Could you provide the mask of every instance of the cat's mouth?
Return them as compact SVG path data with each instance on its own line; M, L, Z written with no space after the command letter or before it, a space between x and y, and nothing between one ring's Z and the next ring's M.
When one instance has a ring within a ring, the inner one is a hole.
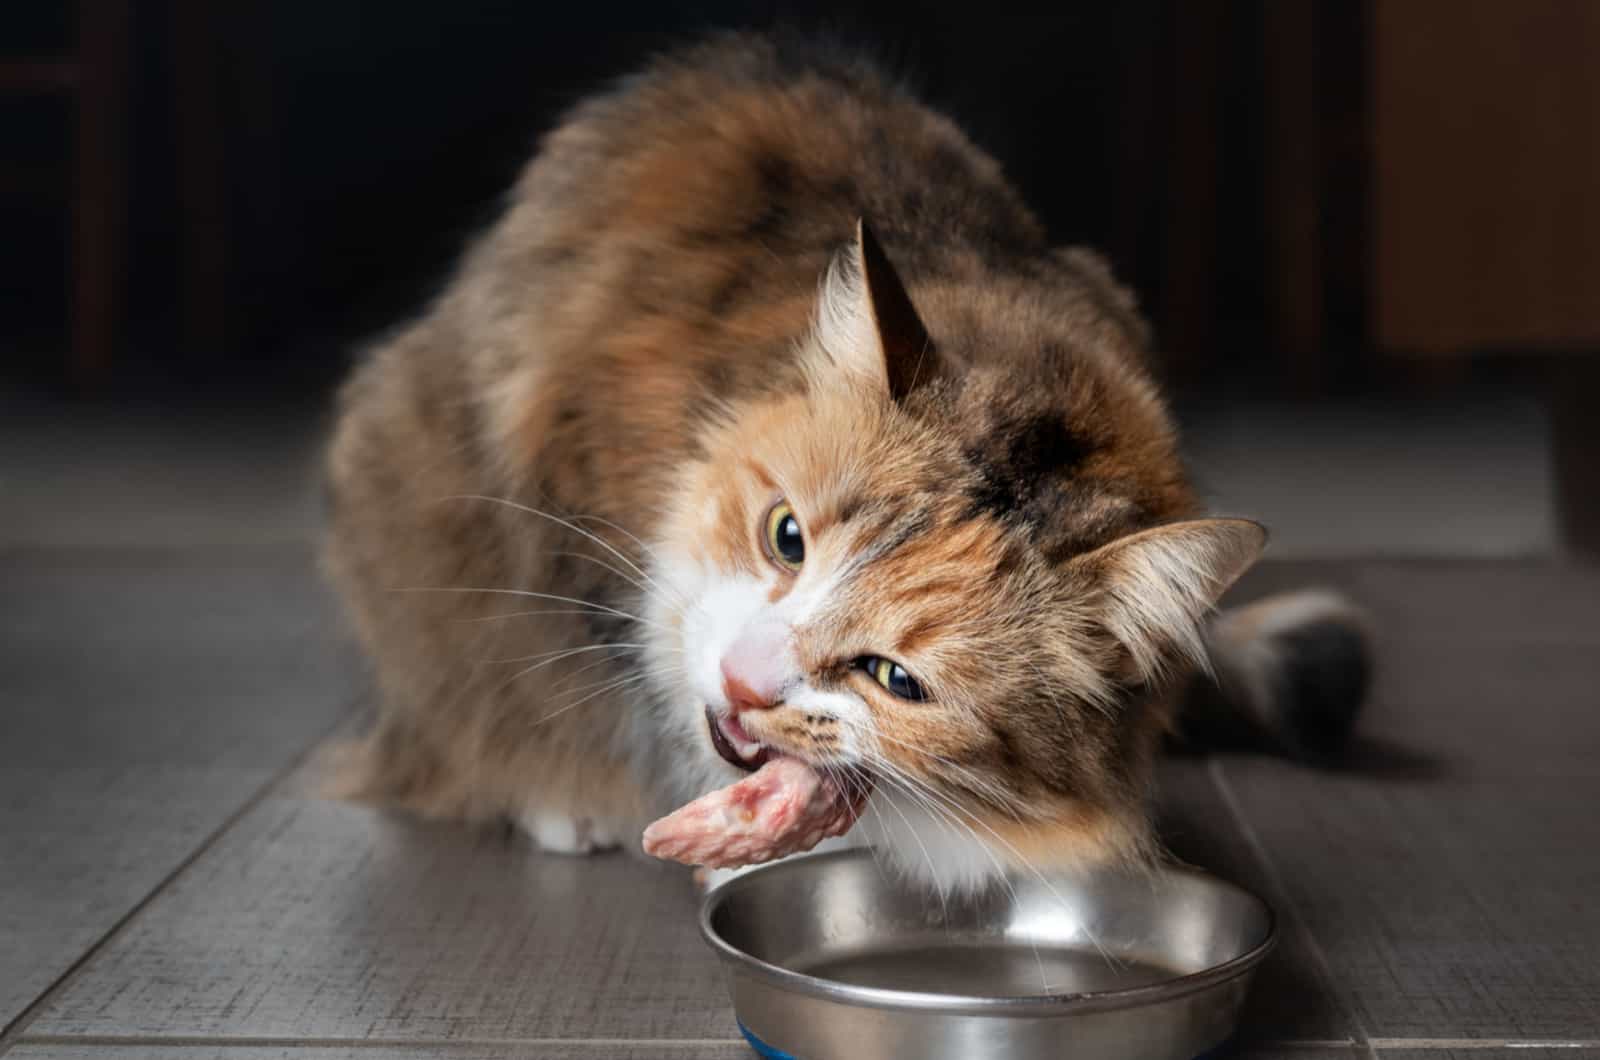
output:
M855 767L832 767L813 763L755 741L735 716L723 717L708 707L707 718L711 739L720 756L749 775L725 787L711 791L647 826L642 838L643 849L650 855L706 867L727 868L760 863L810 850L825 838L845 835L859 817L873 788L871 776Z
M713 746L722 758L738 768L752 773L777 755L775 751L751 737L739 722L736 716L730 715L722 716L709 706L705 710Z

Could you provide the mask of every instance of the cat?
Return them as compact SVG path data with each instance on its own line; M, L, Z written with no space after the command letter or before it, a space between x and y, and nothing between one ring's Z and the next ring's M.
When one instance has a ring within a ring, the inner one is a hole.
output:
M546 850L579 853L629 844L653 816L736 780L771 754L791 756L872 794L853 833L909 876L945 890L976 886L1017 865L1066 868L1151 857L1151 763L1164 737L1194 724L1245 726L1295 754L1332 753L1351 729L1364 689L1368 650L1358 614L1336 596L1303 592L1211 616L1220 595L1261 555L1267 535L1255 521L1204 516L1179 456L1174 423L1148 372L1147 325L1103 261L1085 249L1055 249L991 157L866 60L791 41L732 33L672 53L573 110L541 143L498 222L472 247L445 291L420 317L373 350L344 386L327 464L331 503L326 563L373 667L381 698L372 732L346 750L332 784L338 794L445 819L514 819Z

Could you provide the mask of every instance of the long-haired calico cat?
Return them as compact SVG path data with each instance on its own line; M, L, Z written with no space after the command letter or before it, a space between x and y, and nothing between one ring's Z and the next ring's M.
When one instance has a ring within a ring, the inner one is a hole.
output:
M437 817L518 819L545 849L579 852L636 840L650 817L735 781L767 757L787 755L869 794L856 829L909 873L945 887L976 883L1017 862L1046 867L1141 856L1151 848L1145 805L1154 750L1181 721L1192 674L1214 672L1232 712L1298 750L1337 744L1360 702L1363 642L1337 599L1303 594L1208 619L1217 598L1260 555L1266 535L1253 521L1200 517L1168 414L1145 369L1145 330L1129 298L1091 253L1054 247L989 156L866 64L738 35L675 54L578 108L544 140L500 221L470 252L452 284L424 316L376 350L347 385L330 457L333 507L329 562L375 668L383 701L374 730L343 762L342 793Z

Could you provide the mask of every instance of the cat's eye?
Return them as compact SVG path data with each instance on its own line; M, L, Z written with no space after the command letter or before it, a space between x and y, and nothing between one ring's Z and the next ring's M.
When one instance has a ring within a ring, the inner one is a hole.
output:
M921 702L927 698L921 685L900 664L886 658L869 656L860 659L858 665L863 669L879 684L892 694L900 698L915 702Z
M787 501L780 501L769 510L765 520L765 540L768 553L775 562L791 572L798 571L805 560L805 543L798 520Z

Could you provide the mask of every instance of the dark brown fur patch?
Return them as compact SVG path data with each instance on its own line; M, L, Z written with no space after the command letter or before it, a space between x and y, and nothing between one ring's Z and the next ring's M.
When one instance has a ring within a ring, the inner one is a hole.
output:
M1053 513L1039 510L1035 502L1052 481L1070 477L1096 449L1094 441L1070 429L1060 418L1047 414L1038 414L1007 422L965 452L974 467L977 479L969 491L973 515L986 514L1004 520L1040 521Z

